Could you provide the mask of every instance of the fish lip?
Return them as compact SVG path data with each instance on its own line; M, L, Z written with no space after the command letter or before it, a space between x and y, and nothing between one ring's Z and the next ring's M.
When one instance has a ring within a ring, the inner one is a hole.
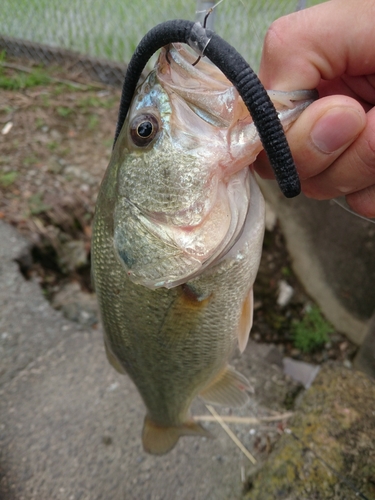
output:
M219 68L206 57L204 55L197 65L193 65L197 62L197 54L193 49L184 43L176 42L164 47L161 52L162 58L159 58L158 69L163 69L166 65L170 67L172 62L189 74L193 75L194 79L194 88L199 88L199 77L197 81L197 76L202 75L205 81L209 81L215 90L222 90L229 86L233 88L233 85Z
M125 197L125 201L130 205L137 209L142 215L146 217L152 222L158 224L164 225L169 224L173 224L173 226L186 231L190 231L195 229L202 225L210 214L211 204L209 207L205 207L205 211L199 210L202 215L199 221L200 222L188 224L184 223L176 223L175 221L179 219L185 215L200 209L200 207L205 204L199 200L187 208L173 213L167 214L163 212L156 212L150 211L134 203L129 199Z
M165 88L181 97L195 114L208 123L216 127L228 128L233 120L232 116L224 117L223 107L213 108L210 101L204 102L198 92L209 85L211 94L217 93L216 97L228 106L238 92L230 81L207 59L201 60L198 66L191 65L196 61L196 54L190 52L188 47L184 44L174 43L164 49L159 58L159 69ZM279 117L283 122L284 129L290 125L302 111L319 97L318 92L315 89L311 90L283 91L267 90L268 94L274 104L278 102L285 108L278 110ZM178 79L187 76L195 81L189 81L188 92L186 88L186 82ZM172 70L177 77L177 81L171 77L167 79L164 75L169 74ZM214 75L209 71L211 67ZM246 116L249 112L246 108Z
M224 107L231 108L234 94L239 94L232 84L216 66L206 59L200 61L199 65L193 66L197 58L195 53L190 52L190 48L184 44L174 43L163 49L159 57L158 69L159 71L159 78L167 92L173 93L179 96L199 118L216 127L223 128L227 128L232 122L232 116L226 117L223 111ZM206 93L208 86L210 90L206 97L211 99L206 102L202 98L202 94ZM217 109L212 104L212 98L221 103ZM186 79L190 80L186 87ZM170 76L173 70L174 76ZM212 74L210 70L212 67Z

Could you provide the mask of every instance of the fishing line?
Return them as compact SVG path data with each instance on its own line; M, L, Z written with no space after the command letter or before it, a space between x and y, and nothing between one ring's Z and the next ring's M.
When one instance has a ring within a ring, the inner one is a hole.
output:
M260 46L264 45L263 44L263 39L260 35L258 30L260 30L260 27L255 23L255 19L251 16L249 19L249 22L252 28L251 32L256 38ZM239 0L245 10L246 6L243 0Z
M248 20L252 28L252 33L257 39L260 45L261 43L262 45L262 40L258 32L258 27L255 23L254 19L251 16ZM208 14L209 12L207 11L213 12L213 10L221 4L224 0L220 0L216 3L212 2L201 2L204 3L210 3L215 4L210 7L211 8L201 10L197 10L196 9L195 14L204 14L202 13ZM238 1L244 8L245 10L246 6L243 0L238 0ZM209 29L213 29L212 25Z
M344 202L338 199L333 199L332 201L334 202L340 207L354 216L355 216L367 222L369 222L375 224L375 220L361 215L355 212L347 206L346 206Z
M213 11L214 7L211 7L211 8L207 10L203 21L203 28L206 29L207 23L207 21L210 15ZM200 54L194 63L192 63L192 66L196 66L201 59L202 57ZM199 13L198 11L197 13Z
M223 2L225 0L220 0L216 3L209 9L208 10L212 11L211 12ZM196 14L207 13L207 9L202 10L198 10L194 13Z
M242 56L228 43L212 31L204 28L200 23L184 20L172 20L160 24L151 29L142 39L136 49L130 61L124 81L114 143L115 144L125 121L134 93L143 70L151 56L159 49L172 43L178 42L187 44L195 50L199 56L207 56L223 73L238 91L251 115L260 137L261 141L281 190L286 197L290 198L298 195L301 189L298 174L283 129L274 106L260 80Z

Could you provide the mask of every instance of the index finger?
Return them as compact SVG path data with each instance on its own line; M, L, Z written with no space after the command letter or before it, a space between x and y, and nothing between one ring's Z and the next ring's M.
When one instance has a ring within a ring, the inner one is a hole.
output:
M283 90L308 89L317 87L321 80L331 80L340 76L345 73L353 76L371 74L375 72L375 53L373 49L375 42L375 32L373 28L373 21L375 13L375 0L363 0L359 2L355 0L331 0L324 3L289 15L276 20L269 29L265 38L259 75L264 85L268 88L275 90Z

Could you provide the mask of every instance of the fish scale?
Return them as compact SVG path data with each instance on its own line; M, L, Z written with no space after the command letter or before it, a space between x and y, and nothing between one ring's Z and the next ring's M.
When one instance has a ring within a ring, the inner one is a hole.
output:
M110 362L118 371L129 374L147 407L142 437L144 450L156 454L167 453L183 435L210 435L203 427L191 419L189 408L194 398L199 395L211 403L239 406L247 402L249 385L245 378L227 364L238 345L241 351L246 347L252 320L252 288L259 265L264 231L264 201L250 167L262 147L253 123L237 92L215 67L203 61L193 68L194 57L179 45L161 53L155 70L138 90L116 143L98 196L94 221L92 249L93 278L101 312L107 355ZM288 126L311 101L311 95L301 92L286 94L277 92L272 95L275 102L279 96L280 117ZM143 149L140 137L133 143L133 124L147 120L151 113L154 119L147 129L155 134ZM215 89L226 95L225 121L219 122L224 100L218 98L218 109L214 109L215 100L206 96ZM195 79L185 78L190 70ZM190 80L194 93L188 90Z
M126 272L115 253L111 231L111 220L107 225L103 219L108 218L108 198L105 213L101 213L102 202L99 198L95 218L95 228L93 241L94 277L98 299L101 306L102 321L110 349L136 384L148 410L154 421L165 426L180 426L184 423L191 402L212 377L222 370L236 347L237 339L236 326L239 320L243 298L248 291L251 276L258 267L259 256L249 267L250 245L241 252L241 259L224 261L204 275L189 282L194 297L208 297L200 302L186 294L182 285L170 290L164 289L150 290L129 280ZM261 231L259 239L263 236Z

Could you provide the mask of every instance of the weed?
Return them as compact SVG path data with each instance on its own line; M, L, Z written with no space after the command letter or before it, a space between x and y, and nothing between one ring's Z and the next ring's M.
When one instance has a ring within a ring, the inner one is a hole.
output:
M0 174L0 185L4 188L6 188L12 185L16 180L18 176L18 172L14 171L11 171L6 173Z
M88 128L89 130L93 130L98 125L99 119L97 115L93 114L89 116L88 123Z
M56 83L52 89L52 93L54 96L58 96L66 92L69 87L69 86L64 83L58 83L57 85Z
M38 117L37 117L35 121L35 125L37 129L41 129L42 127L46 125L44 120L42 118Z
M7 74L4 67L0 66L0 88L7 90L19 90L40 85L44 85L50 82L50 78L44 70L40 68L34 68L30 73L16 72L12 72L11 74ZM0 58L0 64L3 59L3 55Z
M35 156L31 154L31 155L26 156L23 161L23 164L26 166L31 166L37 163L38 161L38 160Z
M111 108L115 104L116 100L113 96L109 97L87 96L77 101L77 106L84 109L81 110L84 112L88 112L90 108L94 108L101 107L107 109Z
M31 196L28 201L30 212L33 215L37 215L43 212L45 212L51 208L50 206L45 204L41 193L38 193Z
M302 321L292 324L292 333L294 346L298 349L305 353L312 352L322 347L329 339L329 334L333 333L334 329L323 317L318 307L314 305L306 313L302 320Z
M4 106L0 108L0 112L9 114L13 112L17 108L8 105L4 105Z
M50 107L51 105L50 95L49 92L45 92L47 93L42 94L41 98L42 102L42 106L46 107Z
M292 275L292 271L291 270L288 266L284 266L283 268L282 266L281 272L284 277L290 277Z
M56 109L57 114L61 117L67 117L72 114L73 110L71 108L62 106L58 106Z
M66 156L71 152L71 148L67 147L60 147L58 151L59 156Z
M56 150L58 146L58 143L55 141L53 140L47 143L47 145L48 149L52 152Z

